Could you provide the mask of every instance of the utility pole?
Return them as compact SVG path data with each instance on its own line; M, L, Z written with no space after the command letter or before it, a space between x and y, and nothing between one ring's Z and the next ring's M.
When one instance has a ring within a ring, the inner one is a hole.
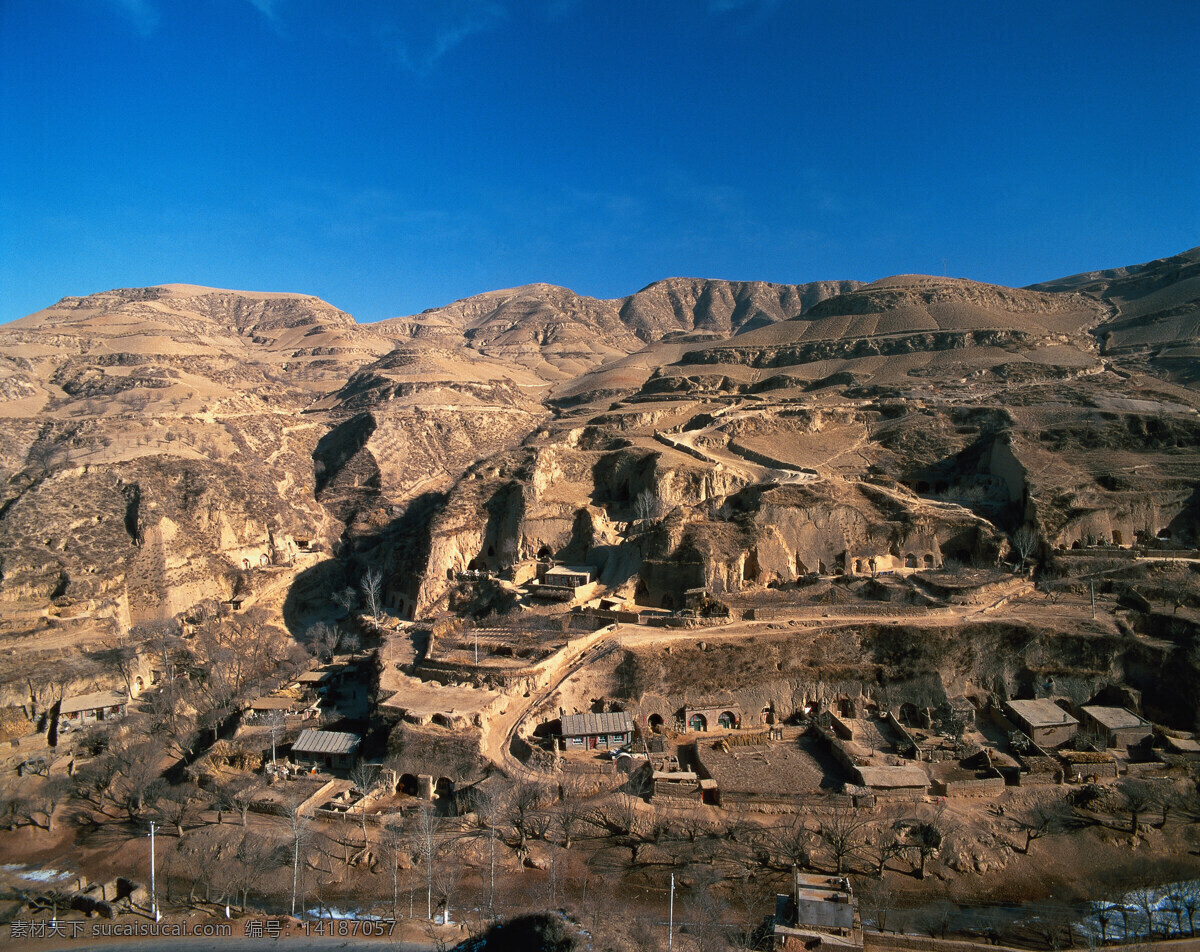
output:
M1092 579L1090 583L1091 599L1092 618L1094 621L1096 617L1095 598L1095 583Z
M155 923L160 919L156 898L155 871L155 826L154 821L150 821L151 866L151 910Z
M668 952L671 952L673 945L673 909L674 883L674 876L672 872L670 879L669 919L668 944Z

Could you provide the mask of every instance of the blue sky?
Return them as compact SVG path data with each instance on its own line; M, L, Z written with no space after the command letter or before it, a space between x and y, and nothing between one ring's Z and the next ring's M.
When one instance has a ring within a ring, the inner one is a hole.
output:
M787 282L936 272L1014 285L1174 254L1200 243L1200 9L1195 2L883 3L788 0L439 0L339 3L296 0L0 0L0 321L16 318L71 294L172 282L317 294L365 321L418 311L487 290L544 280L598 297L617 297L672 275Z

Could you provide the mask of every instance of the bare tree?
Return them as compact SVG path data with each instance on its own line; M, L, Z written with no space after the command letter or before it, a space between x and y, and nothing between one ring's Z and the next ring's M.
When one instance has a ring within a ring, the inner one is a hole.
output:
M1161 579L1160 586L1167 600L1173 607L1173 614L1177 614L1179 608L1188 604L1196 592L1198 587L1196 575L1183 564L1175 564Z
M59 775L46 778L31 801L43 815L45 819L45 830L53 833L54 823L54 814L58 806L69 797L72 787L70 780L66 776Z
M1146 938L1151 941L1154 937L1155 914L1160 896L1158 889L1148 881L1138 885L1128 893L1128 898L1141 913L1145 922Z
M688 927L696 952L714 952L729 947L725 940L723 922L726 910L726 904L713 889L720 877L714 872L707 876L698 876L693 891L686 904Z
M10 831L14 831L19 827L21 818L29 813L29 805L25 797L16 787L16 783L10 780L0 787L0 822L7 826Z
M246 778L245 781L237 783L231 794L231 798L240 815L241 825L245 828L248 814L253 803L261 791L260 785L251 778Z
M1101 937L1101 945L1107 944L1107 931L1109 925L1118 911L1119 905L1106 899L1099 899L1092 904L1091 916L1096 922L1100 929Z
M814 834L799 815L792 815L779 826L771 828L767 840L768 860L785 869L795 865L801 868L810 868L812 864L812 849ZM780 854L778 858L773 856L776 853Z
M1036 528L1027 522L1019 528L1013 535L1011 539L1013 547L1020 559L1018 571L1022 570L1029 558L1037 548L1039 541Z
M517 850L523 850L529 837L533 830L533 819L545 799L545 789L540 784L526 780L520 780L508 791L503 803L503 811L505 818L513 828L518 837Z
M572 774L564 774L559 786L560 799L554 809L553 820L561 836L563 848L570 850L575 836L583 824L588 811L584 797L583 786L579 777Z
M337 627L329 625L323 622L319 622L308 628L307 637L310 649L321 661L330 661L336 652L341 640L341 634Z
M236 861L233 882L234 888L240 895L240 906L243 911L247 908L249 891L261 878L263 870L268 868L275 850L261 835L247 831L242 833L235 850L234 857Z
M503 798L495 792L476 788L472 795L473 811L478 823L487 833L489 852L489 879L488 908L489 912L494 911L495 889L495 850L497 829L502 819L504 811Z
M851 808L841 807L833 810L822 820L818 830L818 835L833 857L836 865L836 874L840 876L843 872L846 859L852 855L861 845L869 821L867 817Z
M194 832L188 839L179 845L179 851L187 857L186 865L191 881L189 903L195 903L198 888L203 885L205 902L211 901L211 892L215 872L224 852L223 832L214 827L209 827Z
M1195 919L1197 911L1200 911L1200 880L1192 879L1180 883L1177 888L1177 901L1180 909L1187 914L1189 936L1195 936Z
M287 820L291 843L293 873L292 877L291 916L295 916L301 876L301 854L310 837L310 818L301 812L300 808L303 801L298 799L289 804L285 816Z
M399 919L399 872L402 864L410 861L408 846L409 839L404 816L400 814L393 814L384 821L381 829L379 841L381 853L392 882L392 920Z
M448 925L451 921L451 903L462 881L463 871L458 841L451 841L445 844L434 870L433 881L438 901L437 906L443 911L443 924Z
M136 820L146 808L153 806L154 797L161 788L159 762L162 752L160 747L151 741L133 743L112 750L112 758L118 774L113 787L113 797L116 805L123 809L131 820Z
M192 803L198 792L195 788L187 785L172 785L162 790L156 800L155 809L165 825L174 826L178 839L183 837L183 827L187 819Z
M375 786L381 771L379 765L360 761L350 770L350 779L363 797L359 802L359 815L365 849L369 842L367 826L367 814L366 807L368 798Z
M333 601L344 609L348 615L352 614L353 610L358 604L358 595L352 587L346 587L332 594Z
M885 880L881 878L877 880L866 880L859 890L859 899L864 925L873 920L875 931L882 932L886 931L888 917L893 907L893 901L891 892Z
M126 640L110 639L102 643L104 649L103 656L103 662L107 668L119 677L124 684L126 697L132 699L134 695L133 687L139 661L139 654L136 646Z
M657 493L648 488L642 490L635 499L634 510L636 519L644 521L656 520L662 517L664 508L661 499Z
M425 803L417 813L410 831L416 854L424 861L426 868L427 900L427 919L433 919L433 883L435 859L437 851L441 820L432 804Z
M1125 808L1130 814L1130 824L1129 831L1132 836L1137 834L1140 815L1153 807L1156 791L1155 786L1144 780L1138 779L1126 779L1118 783L1117 788L1123 799Z
M866 849L875 869L876 878L882 878L888 860L901 854L905 848L902 842L897 828L898 818L896 811L892 808L885 806L873 823L873 830L866 836Z
M360 587L368 609L371 613L374 624L378 627L382 608L382 594L383 572L377 567L373 566L368 568L360 582Z
M1161 814L1158 826L1160 829L1165 828L1171 810L1178 810L1182 805L1186 797L1186 792L1177 785L1170 783L1163 783L1155 788L1153 795L1153 805L1159 809Z
M918 822L909 828L906 844L918 855L918 867L917 874L920 879L924 879L927 860L935 855L940 851L943 840L943 832L937 820L933 819Z
M272 766L277 766L276 751L278 743L282 740L286 727L286 715L284 711L278 710L268 711L264 721L266 727L267 727L271 744L271 758Z
M1063 832L1066 828L1071 816L1071 811L1065 801L1056 799L1052 801L1040 801L1016 813L1015 818L1019 829L1027 835L1022 852L1027 855L1033 841L1046 835Z

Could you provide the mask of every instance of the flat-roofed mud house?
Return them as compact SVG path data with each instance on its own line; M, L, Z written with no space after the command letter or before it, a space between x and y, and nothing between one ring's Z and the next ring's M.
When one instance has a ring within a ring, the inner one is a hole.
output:
M605 749L618 747L632 740L634 727L632 719L628 712L619 712L593 713L567 715L561 718L561 745L564 750L580 750Z
M797 867L793 874L793 895L778 895L772 933L772 948L781 952L796 952L800 950L831 949L852 951L863 949L863 937L857 902L846 879L801 872Z
M1078 729L1079 721L1049 699L1012 700L1005 704L1006 712L1015 725L1037 745L1045 747L1055 747L1071 739Z
M569 601L579 596L581 590L593 581L593 571L587 567L556 566L547 570L536 585L532 587L532 594L540 598L561 601Z
M1147 720L1124 708L1088 705L1081 708L1083 727L1104 736L1106 748L1120 748L1140 745L1153 736L1153 727Z
M543 578L543 584L551 587L568 588L574 589L587 585L592 581L592 571L589 567L557 566L546 571Z
M111 691L105 691L91 694L64 698L60 703L58 723L68 725L72 728L123 717L127 708L127 698L123 692Z
M350 733L304 729L293 744L291 750L292 759L296 764L317 766L332 770L345 770L353 767L361 741L358 735Z

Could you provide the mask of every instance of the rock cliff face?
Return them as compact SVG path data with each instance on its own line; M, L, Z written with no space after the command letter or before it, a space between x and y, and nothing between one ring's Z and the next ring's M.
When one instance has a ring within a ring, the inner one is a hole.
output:
M527 576L551 560L592 567L600 588L661 608L679 607L689 588L739 598L820 574L858 576L960 563L993 563L1023 525L1036 530L1038 556L1101 543L1200 544L1200 403L1196 388L1199 249L1163 261L1069 278L1022 290L923 276L795 286L668 278L625 298L603 302L544 284L493 292L416 315L365 326L317 298L171 285L71 298L0 329L0 636L17 640L35 631L68 645L133 624L172 616L205 599L249 601L277 613L312 565L337 553L329 579L353 582L367 561L386 568L386 603L398 614L418 617L465 602L459 575L473 569Z
M640 353L586 374L587 383L558 389L559 418L526 441L522 457L474 470L451 491L447 507L431 529L436 542L416 599L423 612L444 604L456 573L471 566L499 570L538 556L588 564L604 584L649 604L678 609L688 588L704 587L717 594L747 592L817 573L867 574L956 563L990 564L1011 551L1007 537L1026 522L1037 528L1043 552L1099 542L1121 545L1162 536L1195 545L1197 480L1182 473L1200 471L1200 432L1193 393L1157 379L1130 376L1099 353L1114 312L1096 293L1007 289L955 280L905 275L820 300L796 316L767 322L734 335L652 343ZM655 286L625 304L624 317L656 301L663 313L692 315L707 291L679 281ZM769 296L786 310L800 302L793 290ZM723 300L751 299L745 288L725 288Z

